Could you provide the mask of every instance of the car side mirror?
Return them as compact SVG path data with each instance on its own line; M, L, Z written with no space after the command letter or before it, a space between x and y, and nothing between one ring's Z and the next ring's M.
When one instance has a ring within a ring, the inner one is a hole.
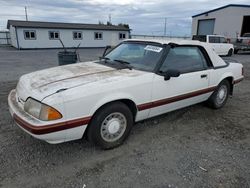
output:
M105 49L102 56L103 58L106 54L107 50L111 48L110 44L109 46L108 44L105 48Z
M180 71L178 70L172 69L167 70L165 73L164 71L163 77L164 75L164 80L168 80L172 77L179 77L180 75Z

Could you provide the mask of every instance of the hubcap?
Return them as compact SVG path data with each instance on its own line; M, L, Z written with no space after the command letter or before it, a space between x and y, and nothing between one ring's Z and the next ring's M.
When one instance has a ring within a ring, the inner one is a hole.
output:
M224 85L222 85L219 89L217 95L216 100L218 104L222 104L225 100L227 96L227 87Z
M116 112L108 115L103 121L101 125L101 136L104 140L108 142L112 142L116 141L121 138L124 133L126 129L127 123L127 121L124 115L118 112Z

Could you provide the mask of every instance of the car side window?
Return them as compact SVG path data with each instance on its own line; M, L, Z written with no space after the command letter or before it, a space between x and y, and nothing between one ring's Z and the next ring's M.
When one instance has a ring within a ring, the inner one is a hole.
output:
M220 37L220 43L227 43L226 39L224 37Z
M220 43L220 37L217 37L209 36L209 43Z
M165 72L168 70L172 69L180 71L182 73L186 73L191 72L204 70L204 69L206 65L206 60L198 47L188 47L184 46L186 47L179 47L171 48L167 56L160 69L160 72Z

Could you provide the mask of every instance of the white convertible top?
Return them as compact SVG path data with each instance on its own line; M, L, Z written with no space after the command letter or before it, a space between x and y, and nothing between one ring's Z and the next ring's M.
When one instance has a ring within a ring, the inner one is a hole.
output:
M226 66L226 62L219 56L216 53L213 49L211 45L211 44L198 41L194 40L172 39L173 40L169 39L128 39L123 41L134 41L151 42L155 42L161 44L168 44L173 43L179 45L196 45L201 46L205 48L212 62L214 67Z

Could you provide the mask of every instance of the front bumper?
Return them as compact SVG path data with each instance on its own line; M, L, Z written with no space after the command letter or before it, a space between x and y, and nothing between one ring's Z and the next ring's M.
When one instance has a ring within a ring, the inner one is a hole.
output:
M235 44L234 49L239 50L247 51L250 50L250 45L236 45Z
M73 140L81 138L86 128L86 126L89 122L91 117L82 118L68 121L53 121L53 123L39 120L33 117L24 111L20 106L17 101L16 96L16 91L12 90L8 96L8 100L9 110L14 120L21 129L22 129L29 134L38 139L43 140L50 143L59 143L71 140Z

